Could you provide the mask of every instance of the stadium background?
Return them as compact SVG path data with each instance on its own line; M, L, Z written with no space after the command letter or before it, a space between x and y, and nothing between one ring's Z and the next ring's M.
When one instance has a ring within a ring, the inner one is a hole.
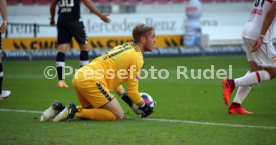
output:
M104 12L109 14L112 21L110 24L106 24L99 19L93 14L82 4L81 9L82 19L83 19L88 37L88 45L91 50L89 54L92 58L104 52L106 48L110 48L127 41L131 40L131 29L134 24L140 22L151 24L156 28L157 41L156 48L169 48L171 49L155 49L155 51L145 54L150 56L179 55L201 55L221 53L228 54L243 53L242 46L241 33L248 16L252 3L250 0L203 0L203 14L200 19L202 27L202 42L200 47L190 49L183 47L183 37L185 29L185 23L187 20L185 13L185 8L188 2L187 0L100 0L94 1L99 9ZM55 57L56 37L57 32L55 27L49 27L49 0L9 0L8 5L9 23L5 39L3 40L4 56L5 59L22 59L51 58ZM65 55L69 58L78 56L78 52L73 49ZM72 48L78 48L76 41L73 41ZM276 38L275 32L273 37Z
M176 66L185 66L189 69L210 69L211 64L215 66L215 71L221 69L228 69L231 64L233 68L233 77L238 77L244 75L248 68L241 38L241 33L254 1L248 0L203 0L203 14L201 18L202 30L205 38L209 40L199 47L187 48L181 45L184 32L186 0L95 0L97 7L110 15L113 22L105 25L82 5L82 16L88 33L90 50L88 55L92 58L108 50L107 48L129 40L131 32L130 25L136 21L147 22L155 26L158 40L157 49L147 54L145 59L147 71L152 65L157 69L168 69L171 75L167 80L146 78L140 81L139 90L151 94L157 103L154 113L147 119L142 119L136 115L132 111L122 100L118 98L126 114L126 120L116 122L74 121L55 123L51 121L45 122L39 122L40 113L49 106L53 101L57 100L67 103L78 103L71 84L72 75L65 77L69 85L68 89L56 89L56 78L52 79L45 78L44 71L47 66L55 66L56 44L56 27L49 27L49 0L8 0L9 23L7 32L3 41L4 89L9 89L13 92L8 99L0 102L0 145L36 144L44 144L51 145L60 144L69 145L114 144L187 145L250 145L274 145L276 141L276 131L275 80L254 86L253 90L243 104L244 107L255 114L250 116L236 115L227 115L227 107L223 104L221 83L221 79L176 79ZM75 59L66 59L66 65L79 69L79 52L74 42L71 50L67 52L66 57ZM188 75L192 75L189 70Z

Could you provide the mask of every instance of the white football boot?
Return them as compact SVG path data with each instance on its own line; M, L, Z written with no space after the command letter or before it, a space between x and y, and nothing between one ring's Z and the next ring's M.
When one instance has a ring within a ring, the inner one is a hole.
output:
M53 120L55 122L66 120L71 119L73 119L75 114L78 110L75 105L71 103L72 104L68 104L61 112L57 114Z
M50 107L43 112L40 118L40 121L46 121L54 117L65 108L64 107L60 102L54 102Z
M3 90L1 94L0 95L0 100L2 100L8 98L8 97L11 93L11 91L9 90Z

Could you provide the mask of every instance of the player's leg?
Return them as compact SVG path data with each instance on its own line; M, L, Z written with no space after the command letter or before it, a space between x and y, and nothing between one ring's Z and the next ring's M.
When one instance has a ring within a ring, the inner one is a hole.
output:
M271 79L274 79L276 76L276 67L264 67L264 71L265 69L269 74Z
M233 103L235 103L242 104L243 101L249 93L251 91L252 87L251 85L247 86L242 86L238 87L238 89L233 101ZM246 75L251 72L249 71L244 75Z
M58 34L58 50L56 58L56 66L58 77L58 85L56 85L60 88L66 88L69 86L65 83L64 79L65 79L64 71L65 65L65 53L69 47L70 41L71 43L72 36L68 30L66 28L64 24L57 24Z
M54 121L61 121L74 118L87 119L101 121L111 121L123 119L123 113L121 114L119 114L118 107L118 102L115 97L106 105L107 106L94 108L91 106L86 108L82 106L80 107L75 106L74 104L70 104L66 106L64 110L57 115L53 120ZM80 98L79 95L78 98Z
M109 103L104 106L100 108L83 108L76 113L75 116L75 117L80 118L93 120L102 121L107 121L122 120L124 117L124 113L119 103L116 98L113 98Z
M78 89L81 94L88 100L93 108L91 109L84 108L81 112L76 113L76 117L94 120L120 120L124 118L124 112L116 98L111 94L108 88L106 88L104 84L92 82L93 83L88 83L86 84L82 83L81 85L86 86L90 86L86 88L81 87Z
M254 57L254 62L258 62L255 64L256 63L251 63L251 68L252 72L248 73L244 76L233 80L224 80L230 86L233 88L237 87L241 88L245 88L261 82L269 80L275 77L276 75L276 63L273 59L275 55L276 57L276 53L272 45L268 44L263 44L260 48L257 53L253 55ZM229 108L228 112L232 114L250 114L250 112L248 112L244 109L241 106L241 104L247 95L248 94L247 90L242 90L244 91L240 93L240 96L236 96L232 104ZM259 64L265 65L261 68L265 68L264 70L260 70L260 68L258 68Z
M80 61L80 67L81 67L88 64L89 63L88 48L87 44L79 44L81 50L80 51L80 59L79 57Z
M91 105L81 93L78 88L77 85L79 81L78 79L83 79L82 78L82 76L80 76L81 78L79 78L78 73L76 73L73 78L72 82L75 92L76 95L79 101L81 106L75 106L75 104L69 104L62 109L57 115L56 114L53 120L54 122L61 121L69 119L73 119L77 112L81 112L82 108L89 108L93 107Z
M231 85L234 89L236 87L252 85L260 83L271 79L270 74L267 70L258 70L260 71L252 72L251 72L242 77L234 79L235 80L230 79L226 80L230 86Z
M238 89L233 101L228 110L228 113L233 114L252 114L252 112L249 112L242 107L241 105L242 103L248 95L252 89L252 85L247 85L249 86L242 86L238 87ZM251 52L247 52L247 57L249 62L250 70L245 75L249 74L248 73L257 71L261 68L251 59L252 57L252 56Z
M8 97L11 93L11 92L12 91L8 90L3 91L2 89L3 75L4 77L3 73L4 75L3 71L2 58L2 37L0 32L0 100L2 100Z
M276 59L275 61L276 53L276 52L272 44L273 43L263 43L260 47L257 52L254 52L253 58L257 65L263 67L261 68L265 68L263 70L259 70L254 72L252 72L242 77L232 80L233 83L234 81L234 86L238 87L241 86L252 85L266 81L274 78L275 77Z
M251 51L253 44L252 44L253 42L245 38L243 38L243 39L245 46L245 50L248 62L249 62L250 71L249 71L244 75L246 75L251 72L259 70L257 65L254 61L253 59L253 55ZM229 82L225 80L223 80L223 87L224 91L223 95L225 104L228 105L232 92L234 89L234 87L227 83ZM249 93L252 87L253 86L242 86L238 87L238 90L234 99L235 100L244 100L245 98Z
M65 83L64 79L65 81L65 74L64 76L65 72L64 73L65 69L65 53L68 48L68 44L59 44L58 46L58 50L56 58L56 68L58 76L58 82L57 87L62 88L66 88L69 86Z
M116 99L112 94L110 94L108 89L103 85L94 81L83 81L83 75L79 72L83 71L82 67L75 75L72 82L77 96L79 100L82 107L78 107L78 108L74 105L71 104L66 107L61 113L57 115L54 121L60 121L65 120L73 116L77 118L95 120L118 120L123 118L124 114L122 109L120 105Z
M238 87L238 88L237 92L235 96L232 104L242 104L242 103L250 92L252 88L252 85L247 85L249 86L242 86ZM244 75L246 75L251 72L255 72L261 69L254 61L249 61L250 71L249 71Z
M67 25L70 29L69 29L71 33L74 37L78 43L80 48L80 58L79 56L80 62L80 67L81 67L88 64L89 62L88 49L87 42L87 38L84 25L82 21L77 21L79 22L73 22Z
M75 116L75 117L88 119L95 120L119 120L123 119L124 115L124 112L116 98L111 94L109 89L107 88L105 84L105 80L103 79L100 81L92 81L90 78L90 81L81 81L84 79L88 79L82 74L88 71L84 68L80 68L82 69L78 70L74 77L73 82L74 87L83 109L78 111ZM84 99L89 102L89 106L87 103L82 103L82 98L86 98Z
M117 120L121 120L124 119L124 112L121 106L116 98L114 98L114 99L109 102L109 103L102 107L103 108L107 110L108 110L114 114L115 114Z
M248 93L251 89L251 86L258 83L269 80L276 76L276 69L274 68L270 68L265 70L261 70L254 72L248 73L248 74L240 78L239 78L232 80L228 80L235 86L239 86L239 91L238 89L239 95L239 96L236 95L233 102L230 106L228 110L228 113L233 114L251 114L253 113L249 112L242 107L241 105ZM242 88L246 88L247 86L247 90L241 90ZM268 70L270 71L267 71Z

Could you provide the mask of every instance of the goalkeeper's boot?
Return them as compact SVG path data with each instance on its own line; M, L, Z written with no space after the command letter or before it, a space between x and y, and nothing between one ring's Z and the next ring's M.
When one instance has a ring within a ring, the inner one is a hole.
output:
M8 97L11 93L11 91L9 90L4 90L6 91L2 91L0 95L0 100L2 100L8 98Z
M54 117L65 108L60 102L54 102L49 108L44 111L40 118L40 121L46 121Z
M55 122L66 120L73 119L75 114L78 110L75 105L71 103L72 104L68 104L58 115L57 114L53 120Z
M229 108L228 111L229 114L245 114L245 115L249 114L253 114L253 113L248 111L239 104L237 103L232 103Z
M235 85L234 80L230 79L225 79L222 81L223 91L224 101L226 105L228 105L231 97L231 95L235 87Z
M63 81L58 81L57 86L59 88L68 88L68 85Z

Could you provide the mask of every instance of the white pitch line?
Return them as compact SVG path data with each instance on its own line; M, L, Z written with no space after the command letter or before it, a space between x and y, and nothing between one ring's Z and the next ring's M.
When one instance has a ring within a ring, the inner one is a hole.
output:
M222 123L206 122L194 121L182 120L178 120L162 119L146 118L144 120L152 121L165 122L181 123L188 124L197 124L204 125L221 126L231 127L246 128L250 128L267 129L276 130L276 127L272 126L260 126L248 125L232 124Z
M231 127L244 128L250 128L261 129L265 129L276 130L276 127L272 126L258 126L250 125L232 124L223 123L207 122L194 121L184 120L179 120L163 119L145 118L141 120L151 121L164 122L175 123L192 124L206 125L217 126ZM42 112L43 111L38 111L24 110L6 109L0 109L0 111L5 112L11 112L28 113L41 114Z
M25 110L21 110L7 109L0 109L0 111L5 112L14 112L27 113L43 113L41 111L37 111Z

